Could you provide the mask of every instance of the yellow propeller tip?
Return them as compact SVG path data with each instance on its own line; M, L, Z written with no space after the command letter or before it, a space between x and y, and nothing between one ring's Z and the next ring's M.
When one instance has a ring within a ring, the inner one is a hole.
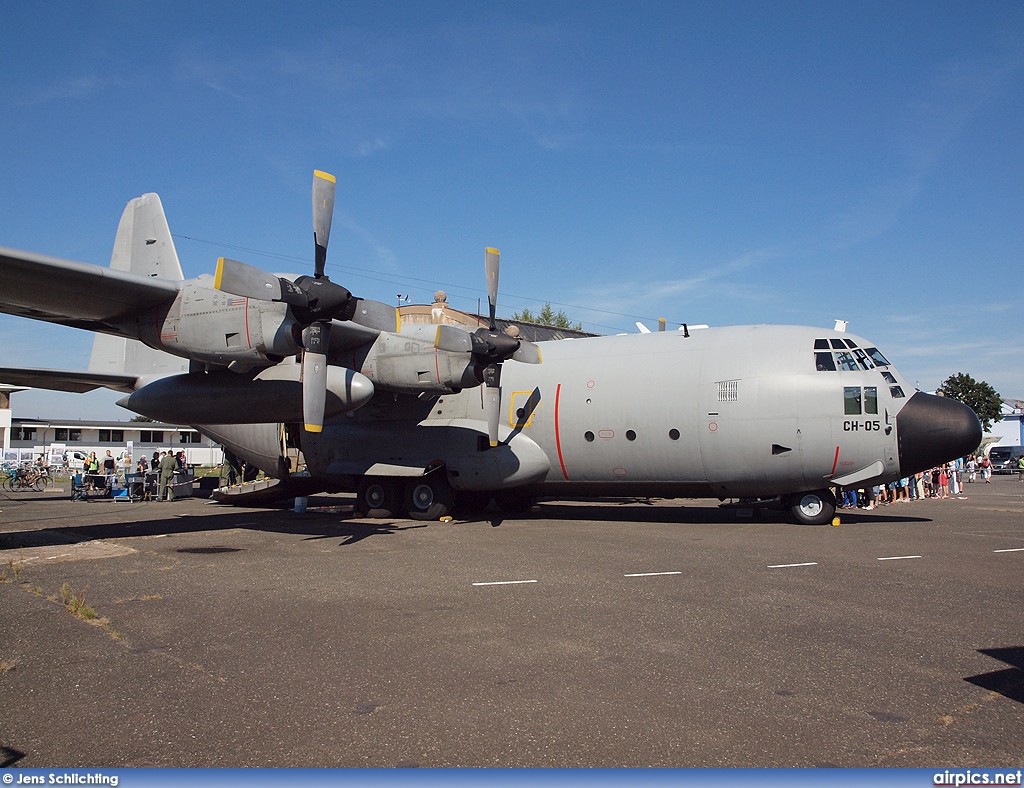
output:
M313 433L318 433L322 432L322 425L317 425L305 424L304 426L306 431Z
M336 183L336 177L331 174L322 171L316 170L314 172L314 177L321 178L328 181L332 183Z

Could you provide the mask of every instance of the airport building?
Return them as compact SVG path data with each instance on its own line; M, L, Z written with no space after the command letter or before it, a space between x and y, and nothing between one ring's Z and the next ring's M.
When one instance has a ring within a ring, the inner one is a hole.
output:
M189 426L167 424L156 422L56 420L12 418L8 403L6 419L0 414L0 423L10 425L4 429L3 457L6 463L33 462L41 456L48 465L61 466L66 452L72 467L81 467L81 458L74 458L76 454L84 456L93 451L102 459L109 450L123 468L125 454L131 454L134 463L143 454L149 459L154 452L169 450L176 452L183 449L188 465L211 466L222 463L223 453L221 446Z

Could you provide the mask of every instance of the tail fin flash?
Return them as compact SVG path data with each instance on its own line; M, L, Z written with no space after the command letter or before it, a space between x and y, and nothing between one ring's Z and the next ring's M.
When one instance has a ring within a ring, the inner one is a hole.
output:
M147 276L154 276L171 280L182 280L184 277L159 196L154 193L148 193L130 201L123 212L116 235L110 267Z

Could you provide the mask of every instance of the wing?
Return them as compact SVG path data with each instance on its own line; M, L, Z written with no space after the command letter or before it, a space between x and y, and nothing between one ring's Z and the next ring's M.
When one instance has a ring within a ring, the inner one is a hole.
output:
M77 393L84 393L99 388L107 388L131 394L135 391L138 380L137 375L60 370L5 367L0 367L0 383L15 386L22 386Z
M127 336L118 328L118 324L145 311L173 301L180 289L177 282L109 268L0 247L0 312L88 330Z

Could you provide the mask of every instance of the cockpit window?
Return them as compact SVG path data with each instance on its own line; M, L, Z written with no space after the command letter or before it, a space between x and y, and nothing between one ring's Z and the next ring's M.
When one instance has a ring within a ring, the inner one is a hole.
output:
M831 352L816 352L815 355L816 371L836 371L836 366Z
M861 367L865 370L869 370L875 367L870 358L868 358L864 351L859 349L854 349L854 354Z
M896 384L897 382L894 376L890 372L883 370L881 373L884 380L888 383L892 384Z
M896 385L894 386L890 386L890 393L893 398L904 398L905 395L900 385Z
M846 371L858 371L859 367L851 354L844 352L837 352L835 356L840 369Z
M846 349L846 345L844 344L843 340L839 339L831 339L831 344L833 349L844 350Z
M864 414L878 414L878 408L877 387L864 387Z
M848 348L852 349L857 348L857 347L856 343L849 339L846 339L845 341Z
M814 350L829 350L830 346L827 339L816 339L814 342Z
M865 350L877 366L890 366L890 364L884 356L874 347L870 347Z
M861 387L844 387L844 411L846 415L861 415Z

